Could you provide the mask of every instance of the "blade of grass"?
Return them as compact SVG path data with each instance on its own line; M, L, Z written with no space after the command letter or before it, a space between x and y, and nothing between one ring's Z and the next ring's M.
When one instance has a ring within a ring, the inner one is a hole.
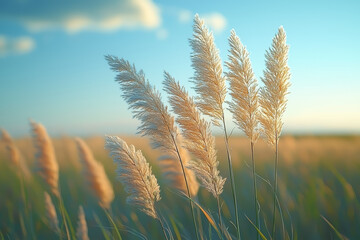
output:
M338 237L339 239L344 240L348 240L348 238L343 235L335 228L331 222L327 220L324 216L321 215L322 219L332 228Z
M268 240L267 239L264 235L257 227L249 218L245 215L248 220L257 231L262 239L264 240Z

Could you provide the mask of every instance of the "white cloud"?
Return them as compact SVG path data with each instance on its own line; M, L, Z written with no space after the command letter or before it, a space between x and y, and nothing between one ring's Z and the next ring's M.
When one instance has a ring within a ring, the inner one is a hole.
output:
M24 54L32 51L35 47L35 43L33 39L29 37L24 37L12 38L5 36L0 36L0 57L2 56L13 55Z
M163 40L167 38L168 36L168 31L166 29L160 28L162 29L159 29L156 33L158 39Z
M125 28L144 28L151 29L159 27L161 22L160 10L152 0L100 0L74 1L70 0L56 1L44 1L29 0L25 1L4 1L4 6L0 10L0 17L19 22L30 30L39 31L56 28L64 30L68 32L78 32L84 30L109 31Z
M180 10L178 13L178 18L180 22L184 23L188 22L192 20L193 14L192 15L191 11L187 10Z
M204 21L207 26L216 33L218 33L222 32L225 28L227 23L226 18L220 13L214 12L212 13L207 13L198 15L204 20ZM194 17L195 14L188 10L187 10L181 9L183 10L178 10L177 15L178 15L178 19L180 23L187 23L191 21Z
M208 26L216 32L218 33L223 31L225 27L227 22L225 17L222 14L218 13L213 13L209 14L204 14L202 17L200 14L200 16L204 21L207 26Z

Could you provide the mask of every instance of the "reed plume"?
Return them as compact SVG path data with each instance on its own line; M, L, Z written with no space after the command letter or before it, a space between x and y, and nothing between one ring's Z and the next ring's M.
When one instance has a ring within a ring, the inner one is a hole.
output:
M193 28L193 39L189 40L193 51L191 57L193 67L195 71L195 74L193 78L195 85L194 89L199 94L196 103L202 113L211 117L212 121L215 126L222 126L224 131L224 141L225 141L231 184L233 202L235 210L235 215L237 234L237 239L241 239L240 232L238 212L236 191L235 182L230 151L229 148L228 137L225 118L223 105L226 95L226 91L225 78L222 73L222 67L218 49L216 48L213 35L206 27L203 20L202 21L196 13Z
M14 166L19 166L20 164L20 153L14 142L9 134L6 130L2 129L1 128L2 138L2 139L6 146L6 148L9 153L10 160Z
M130 65L129 62L109 55L105 57L113 71L117 72L116 81L119 82L123 98L128 104L133 113L134 118L140 120L141 124L138 128L138 132L143 136L149 136L153 148L158 148L162 151L163 169L166 170L165 175L170 176L174 179L180 179L177 177L181 174L183 175L184 183L179 181L172 181L177 189L183 189L184 184L186 188L186 193L189 198L197 194L198 187L198 183L192 170L186 168L189 159L185 149L182 148L182 140L173 118L166 107L161 100L161 95L145 78L143 70L137 71L134 65ZM198 232L196 224L192 201L189 199L190 206L195 229L198 240ZM173 161L172 165L169 161Z
M87 181L94 194L97 196L100 206L106 209L110 209L110 205L114 198L114 193L113 188L105 172L103 165L97 161L95 159L91 150L83 140L79 138L75 138L79 154L86 178Z
M257 84L251 65L248 52L239 39L234 30L232 30L229 39L230 48L229 53L229 61L225 63L229 70L226 74L230 84L230 94L232 98L229 109L232 113L236 124L242 130L252 143L256 142L259 136L259 131L258 127L259 121L259 106Z
M82 206L79 206L78 219L78 224L76 234L77 239L80 240L89 240L88 234L88 230L86 220L84 211Z
M46 192L44 192L45 201L45 205L46 217L48 221L48 223L51 229L55 232L59 234L60 232L59 224L55 207L51 199L50 195Z
M117 165L117 175L119 180L123 185L125 190L129 195L127 198L127 203L137 207L146 214L156 219L160 219L155 208L155 202L160 201L160 188L155 177L152 173L151 168L140 150L136 151L133 145L128 146L121 138L114 136L106 136L105 148L108 149L110 157L112 158Z
M193 154L197 159L190 161L189 166L200 180L203 186L217 198L222 193L224 184L226 180L219 175L218 167L219 163L216 157L215 142L215 138L212 136L209 123L204 120L200 115L192 98L188 96L188 94L184 88L179 85L169 73L165 72L164 90L170 95L169 100L173 110L178 115L177 122L181 127L182 132L186 140L185 145L189 152Z
M1 129L1 131L2 139L5 144L7 151L8 151L10 160L13 165L18 168L19 173L21 173L24 178L28 180L30 179L32 175L31 174L29 169L20 151L13 140L10 135L5 129Z
M190 39L190 44L193 51L191 57L192 63L195 73L193 80L195 84L194 90L200 95L196 103L202 113L211 117L214 124L219 126L223 116L223 105L226 93L225 79L222 73L222 67L218 49L216 48L213 35L206 27L203 20L199 18L198 14L195 15L193 30L193 39Z
M239 39L234 30L232 30L229 39L230 50L229 51L229 61L225 63L229 70L226 74L230 84L230 94L232 98L232 102L229 103L229 109L233 115L234 121L250 140L251 155L254 192L254 198L256 222L257 229L260 229L259 222L259 217L257 193L256 175L254 153L254 145L259 136L259 105L257 83L251 65L248 52ZM257 239L259 239L259 234L257 231Z
M54 148L52 144L51 140L46 131L45 127L41 123L30 122L32 128L32 132L34 144L37 151L35 155L37 159L37 165L39 169L40 174L44 180L48 185L51 191L55 196L60 197L58 182L59 178L59 167L56 158Z
M274 193L272 239L275 239L276 202L277 186L278 153L278 143L283 125L282 116L285 111L287 102L286 96L288 93L288 89L290 85L290 70L287 64L289 47L286 43L286 34L282 26L281 26L273 39L271 48L266 51L265 57L266 59L266 68L264 72L264 76L262 79L264 86L260 91L260 99L261 111L260 122L262 126L264 134L268 143L275 149L275 162L274 185Z

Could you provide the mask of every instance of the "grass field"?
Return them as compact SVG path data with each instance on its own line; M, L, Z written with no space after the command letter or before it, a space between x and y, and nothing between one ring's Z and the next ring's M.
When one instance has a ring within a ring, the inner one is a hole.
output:
M338 239L337 234L322 217L326 218L339 232L350 239L360 239L360 207L358 198L360 194L360 136L285 136L281 138L279 148L279 197L283 221L279 217L277 223L277 239ZM4 145L0 144L0 239L57 239L58 237L49 227L45 216L44 199L44 190L47 190L38 175L35 165L34 147L30 137L15 140L31 172L24 176L25 207L23 202L21 182L16 169L11 164ZM74 139L67 137L53 139L56 154L60 167L60 188L73 228L77 226L77 215L79 204L84 207L90 239L104 239L106 234L112 239L114 230L85 183ZM150 239L163 239L160 225L151 218L125 203L126 194L115 176L115 166L104 147L103 136L84 139L93 152L96 159L103 164L115 191L115 198L111 206L111 213L123 239L141 239L141 234ZM187 200L182 197L166 184L157 161L160 152L152 150L146 138L132 137L123 137L127 142L142 150L160 183L162 200L157 204L161 213L166 219L176 239L194 239L193 227L191 221L191 215ZM230 137L230 146L233 160L240 215L240 226L242 239L255 239L256 231L248 219L254 222L254 208L249 143L247 139L240 137ZM273 151L261 140L255 145L255 154L258 177L258 195L261 208L260 216L261 222L261 230L268 239L271 226L272 206L272 192L268 181L273 182ZM227 181L222 196L222 211L224 220L229 232L234 235L235 230L230 219L234 219L234 213L230 191L230 182ZM201 187L196 201L213 215L216 215L216 200ZM224 143L222 137L217 137L216 142L221 174L229 180ZM201 217L200 229L206 239L217 239L217 234L203 215L198 212Z

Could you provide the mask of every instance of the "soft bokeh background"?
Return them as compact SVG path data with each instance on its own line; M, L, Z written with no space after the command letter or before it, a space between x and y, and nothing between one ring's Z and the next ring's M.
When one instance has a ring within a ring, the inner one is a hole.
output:
M360 54L359 1L229 1L179 1L175 2L144 0L69 1L53 2L46 1L16 0L0 2L0 125L16 136L28 135L28 118L44 123L53 135L71 134L84 136L112 133L134 134L138 122L133 121L125 103L121 99L118 87L114 80L114 73L110 71L104 59L104 54L112 54L127 59L145 72L149 80L160 90L164 70L168 71L189 89L192 85L188 83L193 73L191 66L188 40L192 34L192 19L195 13L199 13L214 32L215 40L223 61L227 60L229 30L234 28L249 51L256 76L260 80L264 66L264 54L279 26L283 25L287 33L290 50L289 64L292 74L288 109L285 115L285 133L360 133L360 96L358 92L360 85Z

